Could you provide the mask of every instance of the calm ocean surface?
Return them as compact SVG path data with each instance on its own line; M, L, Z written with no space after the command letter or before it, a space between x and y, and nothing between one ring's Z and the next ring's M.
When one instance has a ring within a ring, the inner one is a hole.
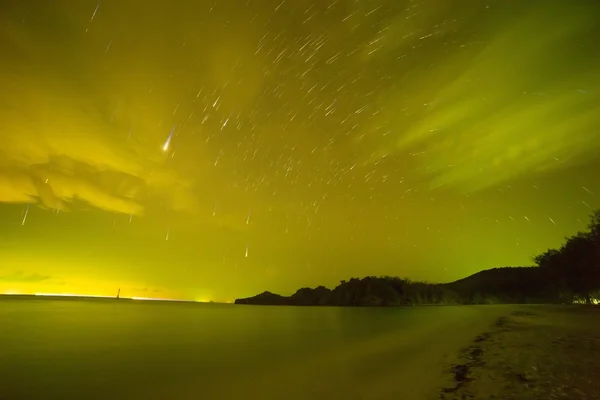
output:
M441 386L447 383L447 367L458 351L502 315L511 311L509 306L424 307L406 308L316 308L270 307L125 301L47 300L4 300L0 301L0 399L58 398L67 399L334 399L383 399L407 396L412 399L435 398Z

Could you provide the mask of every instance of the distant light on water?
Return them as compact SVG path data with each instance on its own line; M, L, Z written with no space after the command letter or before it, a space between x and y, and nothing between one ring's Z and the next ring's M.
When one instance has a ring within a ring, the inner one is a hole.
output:
M197 301L191 300L173 299L159 298L139 297L131 297L130 299L134 300L147 301L158 301L177 302L195 302Z

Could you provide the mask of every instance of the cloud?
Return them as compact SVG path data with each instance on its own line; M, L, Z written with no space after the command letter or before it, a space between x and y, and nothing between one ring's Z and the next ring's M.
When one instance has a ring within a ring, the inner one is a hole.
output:
M595 134L600 120L600 100L595 92L600 86L600 75L594 66L595 54L582 55L578 48L584 46L595 26L595 17L582 9L548 5L528 12L493 30L494 34L464 45L447 54L441 62L433 64L425 71L412 71L406 74L416 81L418 98L411 103L403 93L390 94L388 108L375 123L382 125L389 121L390 132L395 133L394 140L382 147L375 158L394 152L419 153L414 159L423 173L430 178L432 187L453 187L469 192L498 185L515 178L537 172L568 167L589 161L600 152L600 136Z
M19 271L11 274L0 276L0 282L19 283L36 283L49 280L52 278L49 276L43 275L36 273L27 274L23 272Z
M193 186L191 182L185 184L178 173L164 165L164 156L158 148L145 147L127 139L127 131L123 132L120 126L113 124L97 109L88 109L74 100L77 92L57 94L51 91L42 82L15 80L3 83L7 91L16 93L11 102L14 107L0 107L0 202L15 203L38 203L47 208L69 210L76 199L85 202L93 207L112 212L142 214L146 206L145 202L153 193L159 194L166 203L173 202L176 210L191 210L194 206L193 197L189 192Z
M212 111L209 124L231 114L233 107L238 113L253 108L265 81L262 54L256 55L256 43L262 35L259 28L247 29L235 21L247 21L255 15L241 9L232 14L219 7L231 25L219 42L206 41L201 34L186 36L179 29L164 28L160 45L146 39L157 32L155 14L159 12L166 28L171 20L181 24L182 13L158 7L147 8L142 14L134 3L122 2L109 25L98 22L107 20L110 8L100 7L100 16L90 29L89 20L80 18L81 13L89 13L86 7L74 7L67 1L56 7L37 7L29 13L25 25L19 12L1 17L0 32L8 53L0 62L0 82L4 95L0 99L0 202L19 203L37 203L46 208L72 210L80 200L108 212L141 214L160 205L175 211L194 212L198 206L194 173L179 154L200 155L196 149L178 147L182 140L174 137L172 149L179 153L174 160L160 149L174 124L178 126L177 137L188 123L187 143L192 143L192 111L196 111L195 100L202 101L219 86L221 90L219 107ZM195 66L193 76L174 78L173 66L191 64ZM202 25L209 33L222 26L218 19L211 19ZM201 62L190 61L190 54L202 54ZM129 16L134 14L139 17L133 26ZM187 23L197 25L192 12ZM180 43L184 36L185 49L171 43ZM30 30L28 23L39 28Z
M147 94L149 88L127 74L164 65L158 62L153 63L129 52L121 53L117 67L106 68L107 58L93 50L103 39L103 32L95 30L95 35L79 35L84 29L79 18L73 17L84 8L75 11L65 3L56 8L37 9L28 16L28 23L36 24L36 17L50 22L35 25L41 29L30 29L12 14L3 15L0 33L8 52L0 63L0 85L4 89L0 101L0 203L36 203L43 207L65 211L77 209L83 201L91 207L111 212L140 215L152 206L151 202L160 199L160 204L176 211L193 211L196 206L193 181L183 179L183 174L161 149L166 127L154 123L153 117L159 120L172 89L172 83L157 84L155 90L159 95L142 99L140 93Z

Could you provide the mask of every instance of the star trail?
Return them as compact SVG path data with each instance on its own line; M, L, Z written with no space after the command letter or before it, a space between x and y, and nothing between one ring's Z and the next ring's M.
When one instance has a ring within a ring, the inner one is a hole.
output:
M30 2L10 0L0 4L0 292L111 294L121 287L124 296L227 300L268 290L286 293L303 286L332 285L351 276L394 275L437 282L453 280L486 268L532 264L532 257L584 228L591 210L600 206L600 97L600 6L597 1L361 0L254 0L142 2L129 0Z

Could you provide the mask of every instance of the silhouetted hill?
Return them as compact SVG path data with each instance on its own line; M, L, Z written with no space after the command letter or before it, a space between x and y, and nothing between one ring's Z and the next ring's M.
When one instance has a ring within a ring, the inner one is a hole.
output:
M290 305L290 298L266 291L251 298L239 299L235 299L235 304L242 304L265 305Z
M290 298L291 303L298 305L327 305L331 301L332 291L324 286L319 286L316 288L302 288L298 290Z
M540 271L533 267L519 267L517 268L499 268L483 271L455 282L443 284L431 284L423 282L416 282L396 277L377 277L353 278L348 281L342 281L333 290L320 286L316 288L303 288L288 297L266 292L253 297L236 300L236 304L312 306L322 305L337 306L405 306L419 304L471 304L494 303L517 303L538 302L543 301L541 288L535 287Z
M492 303L543 303L552 302L552 293L548 288L541 269L536 267L505 267L481 271L468 277L449 283L440 285L458 294L463 303L476 304L483 302Z
M314 289L308 288L299 289L296 293L288 297L266 292L254 297L236 300L235 304L260 304L310 306L320 305L343 306L396 306L420 304L479 304L502 303L562 303L585 302L589 304L600 302L600 209L592 214L588 231L579 233L567 239L560 249L551 249L535 257L536 267L508 267L485 270L454 282L442 284L432 284L394 277L377 277L353 278L348 281L342 281L332 290L320 286Z

